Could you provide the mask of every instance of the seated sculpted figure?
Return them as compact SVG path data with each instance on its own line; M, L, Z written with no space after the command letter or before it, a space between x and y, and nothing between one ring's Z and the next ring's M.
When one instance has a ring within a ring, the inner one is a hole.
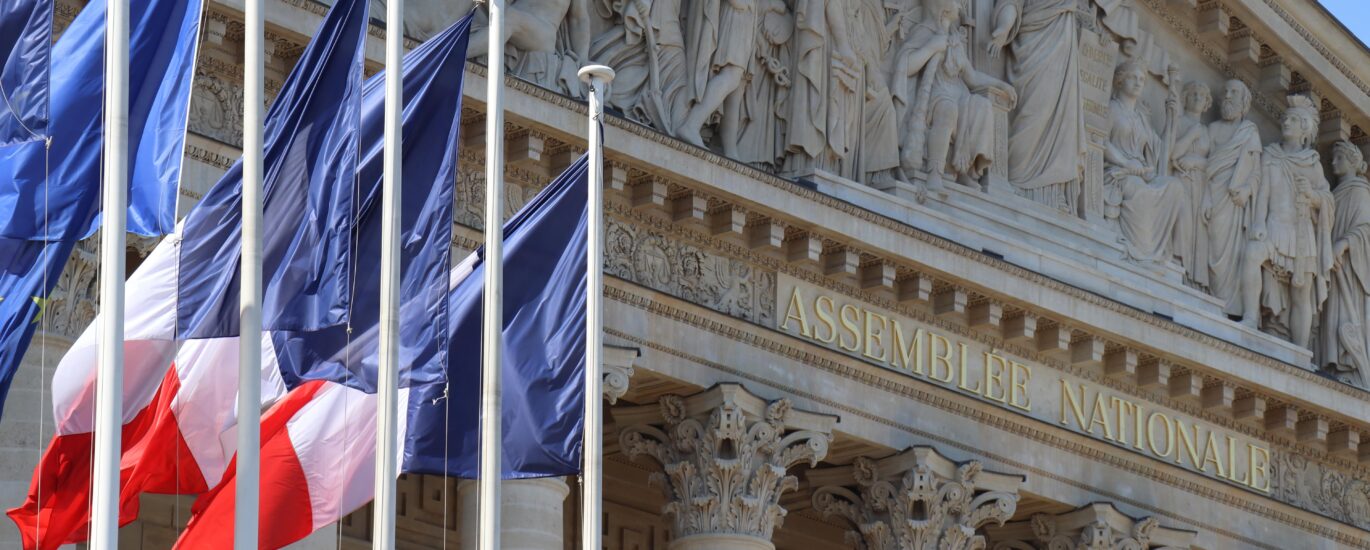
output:
M1256 194L1242 276L1243 322L1255 328L1264 318L1266 330L1286 336L1297 345L1308 347L1314 318L1327 296L1329 272L1333 264L1332 230L1333 220L1333 198L1317 152L1312 146L1320 121L1318 110L1307 96L1290 96L1290 105L1282 120L1282 142L1266 145L1262 155L1261 177Z
M1105 152L1105 216L1117 220L1129 259L1140 262L1164 263L1185 255L1190 247L1186 245L1193 237L1191 207L1188 193L1182 181L1162 174L1163 151L1162 139L1153 129L1146 112L1139 104L1147 76L1143 66L1130 60L1119 65L1115 71L1113 82L1114 96L1110 104L1112 127ZM1167 102L1169 111L1173 112L1178 106L1173 98Z
M913 97L913 104L902 127L905 136L900 148L902 169L909 175L920 170L928 171L927 188L936 191L943 186L943 172L948 167L968 186L985 173L990 163L1008 159L994 159L993 106L987 97L972 93L972 89L987 88L1008 96L1010 104L1017 100L1013 86L972 68L967 48L966 31L962 24L962 3L958 0L929 0L926 18L915 26L897 55L893 74L895 93Z

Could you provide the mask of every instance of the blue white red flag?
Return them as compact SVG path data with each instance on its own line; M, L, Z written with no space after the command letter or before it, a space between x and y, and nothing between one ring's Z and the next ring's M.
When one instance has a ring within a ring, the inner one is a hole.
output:
M585 306L586 211L586 158L582 158L506 223L506 275L506 323L504 333L508 347L504 369L505 478L563 475L578 472L582 426ZM377 396L333 382L309 381L291 390L263 416L261 465L263 546L277 548L337 521L373 499ZM448 384L415 385L399 390L401 414L397 439L405 472L474 476L478 454L476 430L480 359L479 344L466 342L472 332L479 337L482 281L477 252L452 271L453 289L447 294L455 315L461 318L450 335L454 351ZM232 531L235 483L231 470L224 482L196 503L191 521L176 548L228 548ZM376 354L374 327L354 341L354 354ZM461 454L444 461L445 451Z
M264 137L263 220L269 220L263 239L263 327L267 329L313 330L345 322L351 299L351 248L358 156L365 38L369 24L368 0L342 0L333 5L266 114ZM242 164L235 163L188 215L182 233L180 335L184 338L224 337L238 335L241 243Z

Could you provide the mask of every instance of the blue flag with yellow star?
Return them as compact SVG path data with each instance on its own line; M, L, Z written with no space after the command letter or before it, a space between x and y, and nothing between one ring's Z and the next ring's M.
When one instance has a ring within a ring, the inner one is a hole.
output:
M56 285L65 263L76 243L70 241L43 242L0 238L0 411L2 411L11 384L35 331L42 325L50 293ZM58 357L53 357L54 364Z

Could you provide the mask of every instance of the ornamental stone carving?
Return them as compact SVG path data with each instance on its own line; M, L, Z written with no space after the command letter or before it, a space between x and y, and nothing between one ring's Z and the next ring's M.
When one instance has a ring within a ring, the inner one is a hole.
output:
M1192 246L1192 216L1184 183L1168 175L1169 162L1166 144L1171 142L1169 135L1164 138L1153 129L1148 112L1139 104L1147 78L1145 67L1129 59L1120 64L1115 71L1113 81L1114 96L1110 106L1112 127L1104 155L1105 162L1104 191L1105 217L1116 221L1129 258L1140 263L1163 264L1180 257L1187 265L1193 259L1184 257ZM1167 103L1167 113L1173 121L1167 123L1167 133L1172 135L1177 99L1171 98Z
M1194 259L1196 264L1206 264L1207 273L1201 277L1210 293L1224 302L1224 310L1227 315L1238 316L1242 314L1240 283L1241 258L1248 238L1248 209L1260 176L1261 138L1255 123L1246 118L1251 106L1251 92L1240 80L1229 80L1222 90L1219 110L1221 118L1208 126L1211 142L1202 178L1207 189L1198 205L1200 224L1198 240L1203 242L1201 256Z
M1110 503L1092 503L1067 513L1055 515L1037 513L1028 520L1010 523L1000 527L987 528L995 550L1159 550L1188 549L1197 533L1161 526L1155 518L1136 519L1121 513Z
M1322 316L1320 348L1315 350L1328 374L1358 385L1364 385L1366 369L1370 369L1370 260L1370 182L1366 178L1367 164L1360 149L1350 142L1342 141L1333 146L1332 168L1339 181L1333 193L1335 203L1332 229L1333 249L1333 264L1329 279L1329 296Z
M603 396L611 404L615 404L620 397L627 393L631 379L634 374L634 362L640 355L639 349L635 348L607 345L603 346L604 359L602 367L603 371Z
M1290 107L1282 118L1282 141L1265 146L1263 153L1260 183L1255 194L1254 210L1242 275L1243 322L1287 338L1299 346L1310 347L1313 322L1327 296L1330 271L1334 262L1332 235L1334 208L1330 187L1324 175L1320 157L1313 145L1320 119L1317 108L1308 96L1290 96Z
M722 384L688 397L665 395L658 404L612 409L614 422L621 427L620 448L631 458L646 456L660 464L664 471L652 475L652 482L662 487L668 500L662 511L672 521L673 549L736 548L774 549L769 539L787 512L778 504L782 493L797 488L798 479L786 471L799 464L814 466L826 456L837 417L795 410L787 399L768 402L736 384Z
M987 173L990 163L995 161L994 107L987 97L972 93L972 89L986 89L1003 96L1010 107L1016 100L1016 91L1005 82L972 68L961 0L929 0L924 20L914 25L909 37L894 58L895 90L911 104L902 117L901 166L906 174L927 173L927 189L935 192L941 190L944 172L948 170L966 184L978 187L979 179Z
M836 516L846 520L852 527L847 536L850 543L863 550L960 550L986 548L986 540L979 528L990 524L1002 525L1015 514L1019 488L1025 480L1020 476L984 471L978 460L957 464L929 447L914 447L896 455L876 460L859 456L850 466L810 471L806 477L816 489L813 498L814 509L828 517Z

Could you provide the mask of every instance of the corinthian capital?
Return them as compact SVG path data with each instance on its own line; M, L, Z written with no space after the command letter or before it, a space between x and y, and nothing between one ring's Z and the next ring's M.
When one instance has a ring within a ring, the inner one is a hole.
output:
M1173 550L1190 548L1196 532L1164 527L1153 517L1139 519L1128 516L1119 511L1110 503L1093 503L1067 513L1056 515L1036 513L1029 520L1010 523L998 528L989 529L996 550Z
M795 410L787 399L767 402L736 384L723 384L687 397L666 394L657 404L613 409L614 422L624 427L620 434L621 449L631 458L647 455L662 466L663 472L653 474L652 482L663 488L668 501L662 512L671 518L676 540L672 548L736 547L739 541L722 542L723 538L750 540L739 547L768 548L770 537L787 512L778 504L783 492L797 488L797 478L786 471L801 462L813 466L826 456L837 417ZM702 544L691 545L692 537Z
M816 489L813 498L814 508L826 516L840 516L850 524L849 542L864 550L934 549L941 550L985 549L986 539L976 531L989 524L1003 525L1016 511L1019 488L1024 480L1021 476L984 471L978 460L959 464L928 447L915 447L883 459L857 458L851 465L812 471L806 477Z

